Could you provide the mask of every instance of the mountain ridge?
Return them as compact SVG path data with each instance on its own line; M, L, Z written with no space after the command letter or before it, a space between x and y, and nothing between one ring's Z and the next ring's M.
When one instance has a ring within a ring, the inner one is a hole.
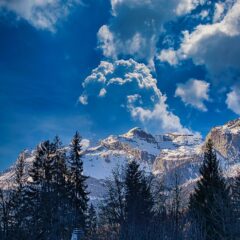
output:
M140 128L136 127L121 135L111 135L106 138L101 140L94 146L87 144L82 151L84 166L84 172L89 178L91 197L93 199L102 198L104 194L105 183L105 179L109 178L113 169L118 165L124 165L129 161L135 160L139 162L143 170L155 176L163 178L166 184L170 186L176 173L179 175L181 184L187 187L192 186L199 176L199 171L203 158L204 144L207 139L211 138L218 156L219 161L224 173L227 177L231 177L235 175L240 167L240 119L236 119L228 122L221 126L212 127L205 140L193 134L186 134L170 133L154 135L147 132ZM0 175L0 187L5 188L13 182L14 176L14 166L13 166ZM34 151L30 152L26 150L26 174L34 158ZM65 146L64 150L69 152L69 147Z

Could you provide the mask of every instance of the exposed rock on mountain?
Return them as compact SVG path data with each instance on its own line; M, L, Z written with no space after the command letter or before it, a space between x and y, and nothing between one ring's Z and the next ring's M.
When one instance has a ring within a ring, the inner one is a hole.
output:
M171 185L173 179L176 174L179 176L181 184L186 187L193 186L199 175L199 168L202 162L204 141L200 137L193 135L187 135L172 133L164 134L155 136L150 134L139 128L135 128L122 135L114 136L112 135L102 140L95 146L85 146L83 152L84 170L86 175L90 176L88 182L92 200L99 199L102 197L105 191L105 179L109 177L114 167L118 165L124 165L127 161L136 160L141 164L142 169L156 176L163 176L167 185ZM239 168L240 164L240 119L228 122L224 125L213 128L208 134L206 139L211 138L218 155L219 160L226 176L234 176ZM6 187L13 182L14 176L14 166L3 173L0 177L0 187ZM34 158L34 151L32 152L26 152L26 179L28 170ZM68 152L68 146L63 149Z
M214 141L213 142L215 148L218 152L220 154L225 158L228 158L229 161L239 161L240 159L240 119L239 119L228 122L227 124L226 124L222 126L214 127L210 132L207 137L207 139L210 138Z

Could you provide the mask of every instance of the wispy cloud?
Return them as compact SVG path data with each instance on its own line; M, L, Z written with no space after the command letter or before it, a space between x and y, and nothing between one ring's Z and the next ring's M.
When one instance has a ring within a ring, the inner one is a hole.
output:
M180 97L181 99L185 104L186 105L190 105L198 110L206 112L207 111L207 107L205 105L204 101L208 101L210 100L209 95L209 90L210 84L205 81L201 80L191 79L184 84L177 84L177 88L175 92L175 97Z
M67 17L74 6L82 4L81 0L68 0L66 1L58 0L6 0L0 0L0 9L13 12L16 14L17 19L23 19L30 23L33 26L39 29L48 30L53 32L56 31L56 25L59 20Z
M236 86L232 88L232 89L227 95L226 101L227 107L235 113L239 115L240 115L240 88Z

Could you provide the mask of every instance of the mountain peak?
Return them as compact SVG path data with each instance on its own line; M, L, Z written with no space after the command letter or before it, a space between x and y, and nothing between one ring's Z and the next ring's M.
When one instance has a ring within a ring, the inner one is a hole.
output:
M236 134L240 133L240 118L236 118L238 119L232 120L230 121L221 126L218 126L212 129L210 133L216 131L220 131L224 133L227 133Z
M234 120L228 122L224 125L222 126L226 128L227 127L231 129L235 129L239 130L240 128L240 118L238 118Z
M128 136L134 136L139 134L140 133L145 132L139 127L135 127L131 129L126 133L122 135L125 136L127 137Z
M227 158L232 161L238 161L238 160L240 156L240 119L238 118L239 119L232 120L221 126L214 127L209 133L207 136L207 139L212 139L214 146L214 147L223 157Z
M148 133L139 127L136 127L131 129L126 133L122 135L122 136L126 138L135 138L144 139L151 142L155 142L156 141L154 137L149 133Z

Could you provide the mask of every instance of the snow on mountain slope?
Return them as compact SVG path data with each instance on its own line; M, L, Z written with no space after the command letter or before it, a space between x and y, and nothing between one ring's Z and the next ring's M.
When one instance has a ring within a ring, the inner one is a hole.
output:
M216 127L211 130L206 139L210 138L214 141L213 142L215 148L219 153L221 155L225 158L228 158L228 161L233 162L238 162L240 159L240 119L236 119L225 124L226 125Z
M83 158L85 169L85 174L99 179L103 179L110 176L113 169L116 165L120 166L126 164L127 161L135 160L139 161L142 167L146 171L152 171L152 167L153 163L157 156L160 152L160 147L157 141L152 135L145 132L139 128L134 128L125 134L117 136L111 136L99 142L98 146L89 148L83 152L84 156Z
M91 194L90 198L93 200L100 199L103 197L105 190L105 179L110 177L112 170L118 165L125 165L128 161L135 160L139 162L143 170L153 173L156 176L163 176L167 185L171 185L176 174L179 176L181 184L185 187L193 186L199 176L199 171L203 158L203 150L204 142L199 136L187 134L187 135L172 133L163 134L154 136L146 132L139 128L134 128L125 134L114 136L112 135L98 142L95 147L90 145L88 140L85 140L85 144L83 150L84 173L90 177L88 183ZM216 127L211 130L206 139L212 138L220 163L223 168L226 175L230 177L235 176L240 166L240 120L238 119L233 121L229 122L222 126ZM5 187L13 182L14 176L14 166L0 176L0 187ZM26 174L34 158L34 151L26 154ZM69 147L65 147L65 151L69 151Z
M168 134L169 139L172 146L169 148L162 149L160 153L155 160L153 166L153 175L159 175L163 177L166 185L170 185L173 183L175 175L177 174L179 178L179 182L183 184L194 179L198 177L199 169L202 159L201 159L203 140L197 136L191 135L186 135Z

